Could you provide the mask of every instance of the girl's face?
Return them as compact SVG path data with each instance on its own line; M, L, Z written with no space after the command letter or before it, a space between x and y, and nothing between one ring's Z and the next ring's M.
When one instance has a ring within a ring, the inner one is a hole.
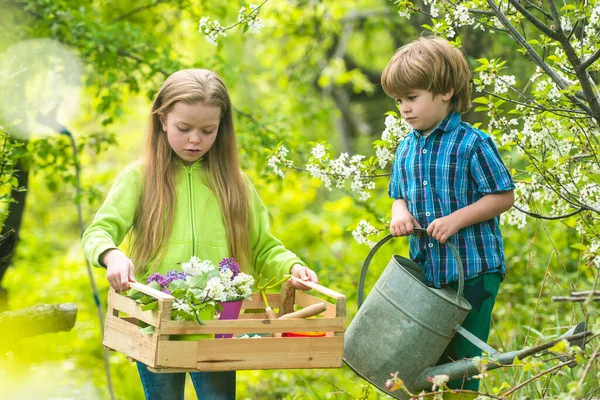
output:
M161 115L160 118L163 131L166 132L170 146L185 165L190 165L205 155L213 145L215 141L219 126L221 109L219 107L205 104L200 102L189 104L179 101L172 108L166 115Z

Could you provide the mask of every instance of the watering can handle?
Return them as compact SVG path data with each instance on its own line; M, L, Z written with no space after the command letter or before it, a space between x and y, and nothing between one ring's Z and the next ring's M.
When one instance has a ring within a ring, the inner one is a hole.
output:
M358 308L360 309L364 300L364 285L368 268L375 253L388 241L394 237L390 234L388 234L373 247L365 260L362 268L359 282L358 299ZM459 279L458 283L457 302L462 295L464 288L464 271L462 262L458 251L454 245L447 240L446 244L451 250L457 262ZM426 229L414 227L414 232L427 232Z

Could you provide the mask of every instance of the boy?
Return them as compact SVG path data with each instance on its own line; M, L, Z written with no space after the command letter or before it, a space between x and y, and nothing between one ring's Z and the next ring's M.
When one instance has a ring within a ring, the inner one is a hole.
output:
M422 37L400 48L388 63L382 75L382 85L385 93L396 99L401 115L414 130L399 144L394 161L388 193L393 199L390 233L395 236L411 235L414 227L426 227L427 235L410 238L410 257L421 266L427 283L436 287L449 285L456 289L458 277L456 260L444 243L450 241L458 248L464 266L465 276L464 296L473 306L462 326L486 342L490 328L491 314L500 283L505 274L504 248L497 217L513 205L514 199L512 178L500 157L491 138L484 133L461 121L461 114L470 108L470 70L462 53L443 39L435 37ZM481 355L481 351L459 335L456 335L438 362L443 363ZM449 383L450 388L478 390L479 380L465 378Z

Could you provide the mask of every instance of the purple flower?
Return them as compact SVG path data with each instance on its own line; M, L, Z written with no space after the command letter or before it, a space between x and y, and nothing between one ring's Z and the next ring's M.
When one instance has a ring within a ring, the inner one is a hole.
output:
M150 284L151 282L155 282L159 284L161 288L167 288L172 281L180 279L184 281L187 275L180 271L173 270L168 272L165 277L159 273L154 273L147 278L147 284Z
M224 258L219 264L219 270L221 271L225 269L229 269L233 274L232 279L236 277L240 272L240 267L238 263L236 262L234 258L230 257L228 258Z
M173 270L168 272L167 272L166 276L170 281L171 282L175 280L185 280L187 275L187 274L181 271Z
M147 284L149 284L158 280L160 276L161 277L163 276L159 273L153 273L153 274L149 276L147 280Z

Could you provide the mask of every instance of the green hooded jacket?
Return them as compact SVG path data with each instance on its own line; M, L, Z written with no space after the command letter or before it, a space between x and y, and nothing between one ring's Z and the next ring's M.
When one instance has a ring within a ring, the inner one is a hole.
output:
M222 259L230 256L223 216L216 196L203 181L201 175L202 159L190 166L181 165L175 180L176 200L172 232L165 249L163 258L159 266L136 276L136 280L145 283L147 276L154 272L166 273L171 270L181 270L180 263L189 261L192 256L197 256L201 260L211 260L216 267ZM132 226L143 176L142 164L138 161L126 167L116 179L103 204L97 212L92 223L85 232L82 239L85 255L95 267L101 267L99 258L106 250L118 247ZM260 274L267 278L289 274L291 267L295 264L305 265L295 254L285 249L281 242L269 233L269 218L266 208L252 184L246 177L249 188L251 261L252 272L256 277Z

